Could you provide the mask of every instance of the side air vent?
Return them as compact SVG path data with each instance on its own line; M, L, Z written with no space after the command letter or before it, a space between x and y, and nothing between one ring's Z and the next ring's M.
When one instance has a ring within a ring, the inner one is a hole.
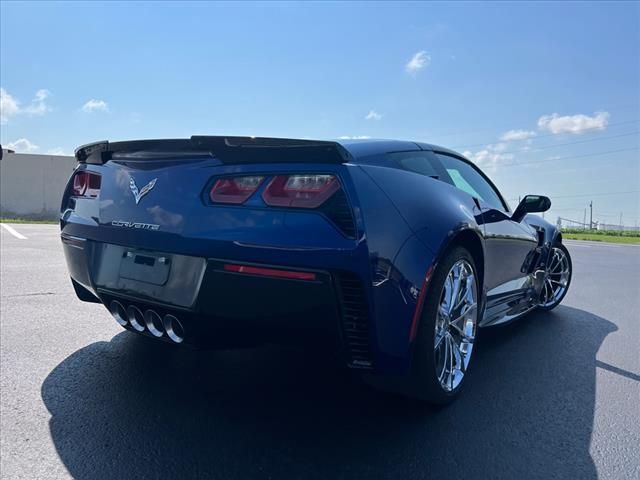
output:
M343 190L341 189L334 194L330 199L325 202L321 208L321 211L347 236L351 238L355 238L356 234L355 222L346 196Z
M353 368L368 369L373 366L370 344L369 316L367 303L362 284L357 276L350 273L343 272L336 275L336 281L341 313L343 339L348 359L349 366Z

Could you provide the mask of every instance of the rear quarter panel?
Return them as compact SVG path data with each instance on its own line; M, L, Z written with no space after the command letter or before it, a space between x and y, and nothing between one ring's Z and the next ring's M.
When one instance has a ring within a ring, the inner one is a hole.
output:
M361 202L373 274L372 291L375 315L375 330L377 334L377 344L384 362L384 369L396 373L406 372L410 366L411 350L411 327L418 297L428 270L446 250L459 232L470 229L482 239L481 214L473 199L441 181L403 170L383 166L361 165L362 173L372 181L365 195L360 186L366 184L363 178L355 182Z

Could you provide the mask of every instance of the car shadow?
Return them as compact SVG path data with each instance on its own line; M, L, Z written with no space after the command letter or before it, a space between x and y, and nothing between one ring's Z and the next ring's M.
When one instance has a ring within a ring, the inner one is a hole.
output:
M123 332L108 342L98 342L81 349L64 360L48 376L42 386L42 397L51 414L50 432L58 453L70 473L78 479L111 478L426 478L598 478L589 450L594 414L596 354L605 337L617 328L612 322L583 311L562 306L549 313L537 312L512 325L483 332L483 340L475 354L474 369L458 401L445 408L433 408L368 389L332 362L312 352L271 347L231 352L205 352L176 348Z

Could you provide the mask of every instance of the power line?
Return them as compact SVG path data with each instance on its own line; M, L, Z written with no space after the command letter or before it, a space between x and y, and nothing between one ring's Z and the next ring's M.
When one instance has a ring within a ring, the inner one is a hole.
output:
M496 167L508 167L526 165L543 163L550 162L554 162L559 160L563 160L579 158L606 155L614 153L619 153L633 151L637 151L640 147L636 147L632 148L629 148L586 154L571 156L567 156L535 161L522 162L502 163L496 164Z
M603 196L618 195L625 194L640 193L640 190L631 190L633 191L611 192L604 192L583 194L567 195L559 195L547 194L547 196L553 199L558 198L575 198L580 197ZM508 200L517 200L517 198L511 198ZM550 209L553 210L553 208Z
M557 198L567 198L582 197L599 196L603 196L618 195L625 194L640 193L640 190L631 190L633 191L613 192L609 192L593 193L587 194L565 195L550 195L550 197Z
M623 137L628 136L637 135L640 131L635 131L622 134L588 139L578 141L570 142L560 143L533 148L525 148L514 150L509 150L501 152L495 152L501 154L513 153L526 152L533 152L550 148L554 148L562 146L572 145L604 140Z
M634 191L613 192L609 192L591 193L587 194L565 195L560 195L546 194L551 198L568 198L581 197L600 196L604 196L622 194L640 193L640 190L632 190ZM514 197L508 200L518 200Z
M451 149L459 149L487 145L493 143L498 143L494 140L480 143L464 145L451 147ZM607 125L607 129L611 127L636 123L640 122L640 119L628 121L612 123ZM536 139L552 137L556 137L560 134L552 134L537 135L531 139ZM594 127L587 129L583 130L584 133L588 133L592 131L597 131L602 129L598 127ZM443 136L449 136L455 134L450 134L448 135L440 135Z

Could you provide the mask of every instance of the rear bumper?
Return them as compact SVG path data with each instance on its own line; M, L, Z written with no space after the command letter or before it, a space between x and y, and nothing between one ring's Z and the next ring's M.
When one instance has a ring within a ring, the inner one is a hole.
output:
M356 273L332 268L317 268L326 252L305 252L309 266L256 262L234 259L222 259L179 254L148 249L138 249L92 240L63 233L61 237L70 274L73 280L89 291L108 307L115 300L126 308L133 306L143 313L150 309L162 318L170 314L179 319L184 328L184 343L205 347L226 347L250 345L263 342L292 343L322 342L328 346L336 346L344 355L346 363L353 368L374 369L368 302L362 280ZM273 275L274 271L303 272L290 278ZM158 338L148 329L138 329L127 323L125 328ZM251 266L248 273L228 266ZM352 252L336 252L335 256L353 257ZM168 335L162 334L160 340L171 341Z

